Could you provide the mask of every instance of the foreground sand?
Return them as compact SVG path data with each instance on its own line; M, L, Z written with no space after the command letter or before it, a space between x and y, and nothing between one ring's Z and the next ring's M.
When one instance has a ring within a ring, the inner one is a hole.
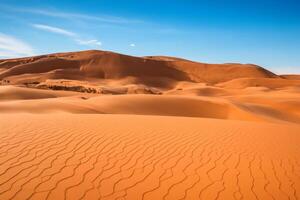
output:
M300 199L300 126L292 123L275 124L271 123L179 117L86 114L41 114L37 115L25 114L0 114L0 199L103 199L202 199L206 200L215 199L292 199Z

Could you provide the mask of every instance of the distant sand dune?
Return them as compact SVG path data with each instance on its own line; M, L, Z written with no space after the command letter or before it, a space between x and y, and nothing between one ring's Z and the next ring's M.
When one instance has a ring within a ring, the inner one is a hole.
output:
M218 84L218 86L222 87L229 88L241 89L249 87L265 87L273 89L279 88L290 87L288 86L300 87L300 80L285 79L281 79L261 78L242 78L240 79L236 79L223 83Z
M0 119L0 199L131 199L234 199L298 199L300 194L300 147L300 126L295 126L206 119L167 117L153 117L121 115L67 115L63 114L47 115L2 115Z
M212 83L212 84L231 80L237 78L250 77L269 78L274 78L279 77L271 72L258 66L250 64L207 64L190 61L182 59L166 57L135 57L104 51L84 51L80 52L75 52L54 54L28 58L14 59L0 61L0 79L26 74L31 74L35 76L39 74L39 80L47 80L47 73L52 73L55 69L63 73L51 76L53 79L58 78L67 78L78 75L83 79L89 77L111 79L118 79L130 76L142 78L141 81L145 78L167 78L179 81L190 81ZM12 82L21 81L15 77L10 79Z

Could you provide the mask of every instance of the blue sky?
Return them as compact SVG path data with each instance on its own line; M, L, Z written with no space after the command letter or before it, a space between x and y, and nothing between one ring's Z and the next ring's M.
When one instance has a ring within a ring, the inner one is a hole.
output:
M120 1L98 0L75 1L67 0L28 0L24 1L18 0L0 0L0 58L28 56L56 52L73 51L91 49L109 50L127 54L140 56L151 55L165 55L181 57L202 62L217 63L237 62L242 63L252 63L257 64L279 73L300 73L300 0L294 0L213 0L208 1L174 0L153 0L149 1L133 0Z

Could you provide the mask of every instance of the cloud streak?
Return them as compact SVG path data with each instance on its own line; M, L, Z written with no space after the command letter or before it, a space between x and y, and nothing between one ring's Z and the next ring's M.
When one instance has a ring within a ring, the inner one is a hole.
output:
M34 55L34 51L32 47L28 44L12 36L1 33L0 34L0 57L4 58L13 57L30 56Z
M38 29L54 33L63 35L71 37L75 37L77 34L73 32L60 28L46 25L42 24L32 24L33 27Z
M98 47L102 45L102 43L98 40L94 39L90 40L85 40L80 37L77 33L61 28L48 25L42 24L32 24L32 28L33 27L37 29L61 35L68 37L77 43L77 44L82 45L93 47L94 46L98 46Z
M114 16L108 15L104 15L100 16L96 15L91 15L79 13L67 12L63 12L56 10L42 9L22 8L18 8L5 6L6 10L14 12L25 13L26 13L51 17L66 19L71 20L83 20L96 21L108 23L123 24L139 23L143 23L143 21L141 20L133 19L129 19L121 17Z

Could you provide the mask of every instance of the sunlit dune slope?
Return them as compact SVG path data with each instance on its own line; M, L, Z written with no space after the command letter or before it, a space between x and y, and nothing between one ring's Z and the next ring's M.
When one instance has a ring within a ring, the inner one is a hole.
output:
M90 94L75 92L43 90L15 87L11 86L7 87L2 86L0 102L0 113L51 113L56 112L79 113L116 114L160 115L161 116L179 116L209 118L227 119L268 122L287 122L300 123L300 104L299 102L300 94L287 91L275 91L266 93L264 92L249 91L242 94L235 94L233 90L229 96L209 96L205 97L197 94L185 95L187 94L173 95L149 95L141 94L119 95L104 95Z
M58 91L44 90L40 90L29 88L22 87L8 86L1 86L0 89L0 101L19 100L25 100L38 99L55 98L67 96L71 96L78 95L78 93L72 92Z

